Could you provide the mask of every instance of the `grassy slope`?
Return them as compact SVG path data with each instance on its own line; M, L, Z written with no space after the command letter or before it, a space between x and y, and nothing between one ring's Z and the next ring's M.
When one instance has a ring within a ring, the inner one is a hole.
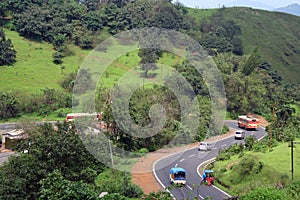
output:
M232 195L237 195L241 193L247 192L255 187L266 185L274 185L273 182L278 182L281 175L288 175L290 181L291 174L290 172L291 168L291 149L287 143L283 143L273 149L273 151L264 153L258 152L247 152L244 156L250 155L250 154L255 156L264 164L262 172L260 174L251 176L246 179L239 184L234 185L229 181L235 176L232 169L231 171L228 166L233 164L233 168L241 158L238 157L238 155L232 156L230 160L216 162L215 167L216 172L220 180L226 184L231 186L231 190L227 192L234 194ZM294 157L294 180L300 180L300 161ZM294 156L299 155L300 151L300 146L295 145L294 152ZM218 171L223 168L227 168L226 172L222 174Z
M299 28L300 18L292 15L245 8L225 8L225 17L236 22L241 26L243 35L242 36L245 53L250 53L254 48L259 47L259 51L264 59L265 59L286 79L295 82L300 82L297 75L300 74L300 67L297 66L300 61L300 40ZM60 89L59 82L64 76L59 65L54 65L52 61L53 45L31 41L19 36L16 32L5 30L6 37L11 39L17 51L17 62L12 66L0 68L0 91L12 91L17 94L24 95L35 93L46 87ZM128 70L137 68L139 59L137 55L133 53L128 56L123 56L113 64L113 67L108 68L108 75L105 79L107 86L112 86L117 79ZM71 49L74 54L63 59L65 68L64 74L67 74L79 68L85 57L88 55L89 51L84 51L72 45ZM199 25L203 19L207 18L218 11L218 9L196 9L188 8L188 15L194 17ZM170 65L173 61L171 56L166 56L159 62Z
M263 59L267 60L271 64L274 69L278 71L281 76L287 81L295 83L300 83L299 74L300 76L300 69L299 65L300 61L300 17L292 15L276 12L272 12L247 8L226 8L224 11L226 19L235 21L242 29L242 37L245 54L251 53L257 46L259 52Z
M29 94L40 92L40 90L46 87L60 89L59 83L62 79L64 75L77 70L91 51L81 50L75 46L70 46L73 55L68 56L63 59L63 64L59 65L52 64L52 54L54 53L53 46L50 44L43 42L42 43L28 40L18 35L18 33L13 31L5 30L6 37L12 40L14 46L17 52L17 62L12 66L8 66L0 67L0 91L11 91L17 94L31 95ZM118 59L112 63L112 65L107 68L107 76L103 76L101 81L104 81L104 84L109 87L113 86L115 82L127 72L133 69L137 73L142 73L139 69L139 58L137 52L132 52L127 55L123 55ZM167 66L171 66L181 61L174 55L163 54L163 57L158 62ZM66 66L62 74L60 66ZM159 68L156 73L159 73Z
M72 48L74 55L68 57L63 60L65 68L63 74L60 67L62 65L56 65L52 62L53 46L47 43L43 42L42 43L29 40L19 36L17 32L6 30L4 30L7 38L12 40L12 42L17 52L17 62L12 66L0 67L0 91L11 91L22 96L24 96L41 92L39 90L47 87L51 88L60 89L58 82L63 78L64 74L70 73L79 67L83 59L88 52L80 50L77 48Z
M218 9L201 9L187 8L188 10L188 16L190 16L196 19L196 22L200 24L203 20L203 19L207 19L213 15L214 14L218 12Z

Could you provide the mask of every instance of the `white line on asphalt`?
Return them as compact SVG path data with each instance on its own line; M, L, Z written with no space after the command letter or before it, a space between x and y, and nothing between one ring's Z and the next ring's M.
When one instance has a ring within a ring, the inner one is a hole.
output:
M159 159L154 163L152 167L152 171L156 179L163 188L166 189L166 191L170 193L170 194L173 198L174 199L175 199L174 195L167 189L166 188L165 186L158 177L155 171L155 166L159 161L164 159L168 157L179 153L184 152L191 149L197 148L198 147L194 147L192 148L183 150L183 151L178 152L168 155L165 156ZM200 164L197 168L197 172L200 177L201 177L201 175L198 170L199 167L206 162L208 162L214 159L216 158L214 158L212 159L211 159ZM217 141L217 142L228 139L230 137L232 136L229 136L229 137L223 138ZM258 139L259 140L261 140L265 135ZM265 127L261 126L262 129L265 130ZM204 198L199 195L200 198L204 199ZM226 121L230 121L232 120L228 120ZM223 191L223 193L227 193L225 192ZM229 197L231 197L230 194ZM226 147L226 144L225 145Z
M227 146L227 144L223 144L223 145L220 146L222 147Z
M188 184L187 186L188 188L193 191L193 190Z
M192 191L194 190L188 185L187 184L187 188L188 188ZM204 197L202 197L199 193L199 197L202 199L204 199Z
M213 185L210 186L212 186L216 189L218 190L229 197L231 197L231 195L230 195L224 191L217 187Z
M182 159L178 162L182 162L186 159Z
M213 159L210 159L199 164L196 170L197 170L197 174L202 178L202 177L199 171L200 166L204 165L204 163L209 163L215 160L215 158L211 158ZM221 192L229 197L231 197L231 195L230 195L224 191L217 187L213 185L210 185L217 189Z
M189 158L190 158L196 155L194 154L190 155Z

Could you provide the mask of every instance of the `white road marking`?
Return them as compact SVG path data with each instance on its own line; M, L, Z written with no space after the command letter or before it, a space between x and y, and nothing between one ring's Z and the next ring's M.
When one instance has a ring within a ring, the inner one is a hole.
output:
M176 164L175 166L176 168L178 164Z
M193 191L193 190L188 184L187 187L188 188Z
M178 162L182 162L186 159L182 159Z
M204 199L204 197L199 194L199 197L202 199Z
M220 146L223 147L227 146L227 144L223 144L223 145Z
M174 199L175 199L174 195L169 191L158 177L155 170L155 165L160 161L164 159L173 155L175 155L182 152L184 152L187 150L182 150L184 151L177 152L170 155L165 156L161 158L156 161L155 162L152 167L152 170L154 175L156 179L163 188L167 190L166 191L170 193L170 194L173 198ZM199 165L198 164L197 170L197 174L201 177L202 177L198 169L202 165L206 162L210 162L214 159L216 158L212 158L212 159L205 161ZM225 137L227 138L223 138L219 140L218 141L218 142L224 140L228 139L230 137ZM261 136L263 137L258 138L258 140L259 140L263 139L266 135ZM225 194L228 194L224 191L222 191L219 187L218 189L221 191ZM261 127L264 131L265 129L265 127L261 126L260 129ZM203 199L205 199L200 195L198 196ZM192 149L196 149L196 147L192 147L194 148L190 148ZM215 188L217 188L216 186L212 185ZM227 144L223 145L221 146L227 146L225 145ZM231 197L230 195L227 196ZM228 121L230 121L229 119ZM231 121L233 121L232 119ZM232 129L231 127L230 129ZM177 167L177 164L176 165Z
M187 184L187 188L191 190L192 191L194 190L188 185ZM202 199L204 199L204 197L199 194L199 197Z
M190 155L189 158L190 158L196 155L194 154Z
M217 187L213 185L210 186L212 186L216 189L218 190L229 197L231 197L231 195L230 195L224 191Z

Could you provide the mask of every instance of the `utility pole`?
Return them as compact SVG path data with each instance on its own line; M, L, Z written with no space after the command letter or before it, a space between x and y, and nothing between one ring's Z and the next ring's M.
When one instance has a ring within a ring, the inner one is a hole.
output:
M274 125L274 108L275 106L273 102L272 107L272 123L270 127L269 137L270 141L270 148L272 145L272 128Z
M293 160L293 149L294 143L292 139L291 142L291 172L292 182L293 180L294 171Z
M300 142L294 142L291 138L291 177L293 182L294 176L294 166L293 162L294 158L293 152L294 144L300 144Z

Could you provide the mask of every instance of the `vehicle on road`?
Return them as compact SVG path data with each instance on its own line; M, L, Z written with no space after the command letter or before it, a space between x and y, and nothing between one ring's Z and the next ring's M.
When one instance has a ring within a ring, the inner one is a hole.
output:
M200 142L199 145L198 150L201 151L208 151L212 149L212 144L207 142Z
M204 171L202 175L202 179L201 183L207 183L208 186L211 186L214 180L214 171L212 170L204 170Z
M171 184L182 185L186 185L186 170L182 168L178 167L175 167L170 169L169 177L170 181Z
M246 115L242 115L238 117L238 126L239 128L243 128L247 130L248 129L253 129L257 130L259 128L260 124L259 120L258 119L251 116Z
M245 131L243 130L236 130L234 138L237 139L243 140L245 137Z
M66 118L66 122L72 122L79 118L89 117L93 117L93 119L97 120L102 119L102 113L71 113L67 114Z

